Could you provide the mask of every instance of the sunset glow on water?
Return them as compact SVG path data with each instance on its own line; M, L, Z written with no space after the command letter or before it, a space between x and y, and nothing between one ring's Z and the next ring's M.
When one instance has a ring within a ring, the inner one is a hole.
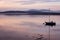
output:
M49 16L45 15L33 15L35 16L31 15L33 16L29 15L26 15L14 16L1 15L0 18L0 36L1 40L35 40L38 36L39 38L39 35L43 35L44 37L44 39L42 40L48 40L48 30L49 30L47 25L46 27L43 23L46 21L50 21L49 20ZM54 27L51 27L51 38L49 39L54 40L60 40L59 36L60 38L60 19L59 18L60 16L53 16L53 14L50 18L52 20L56 22L58 24ZM3 38L4 39L2 39L2 38Z

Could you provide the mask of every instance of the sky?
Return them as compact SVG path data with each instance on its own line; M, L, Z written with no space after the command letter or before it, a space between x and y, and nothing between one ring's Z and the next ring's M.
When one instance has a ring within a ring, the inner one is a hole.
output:
M47 9L56 10L60 10L60 0L0 0L0 11L9 10L23 10L36 9Z

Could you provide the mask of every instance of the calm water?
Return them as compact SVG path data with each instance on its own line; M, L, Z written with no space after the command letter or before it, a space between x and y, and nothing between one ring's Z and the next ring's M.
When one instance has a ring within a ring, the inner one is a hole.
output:
M45 15L33 15L35 16L31 15L33 16L29 15L26 15L14 16L0 15L0 40L34 40L42 36L45 37L41 40L48 40L49 36L48 37L49 34L48 33L49 29L48 30L49 27L44 25L43 23L46 21L49 21L49 16ZM50 35L50 39L53 40L60 40L60 16L55 16L57 15L53 16L53 14L50 18L51 22L52 20L57 23L57 25L53 27L50 28L51 29L50 32L51 30Z

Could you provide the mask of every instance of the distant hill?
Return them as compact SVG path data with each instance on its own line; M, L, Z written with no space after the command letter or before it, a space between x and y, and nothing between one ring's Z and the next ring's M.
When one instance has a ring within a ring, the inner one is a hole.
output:
M27 11L8 11L0 12L0 14L11 15L60 15L60 12L55 12L48 10L29 10Z
M3 11L5 12L0 12L1 13L27 13L24 11Z

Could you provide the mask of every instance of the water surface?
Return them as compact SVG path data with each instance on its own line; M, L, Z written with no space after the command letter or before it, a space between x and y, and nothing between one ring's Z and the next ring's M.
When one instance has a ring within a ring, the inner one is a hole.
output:
M48 30L49 26L45 26L43 23L46 21L49 21L49 16L47 15L23 15L15 16L17 15L12 16L4 15L0 15L0 40L34 40L39 37L40 37L41 34L44 38L41 40L48 40L49 35L48 37L49 33L48 35L49 28ZM52 20L57 23L57 25L53 27L51 27L51 30L50 37L51 35L50 39L53 40L60 40L60 16L54 15L56 16L51 15L50 19L52 22Z

